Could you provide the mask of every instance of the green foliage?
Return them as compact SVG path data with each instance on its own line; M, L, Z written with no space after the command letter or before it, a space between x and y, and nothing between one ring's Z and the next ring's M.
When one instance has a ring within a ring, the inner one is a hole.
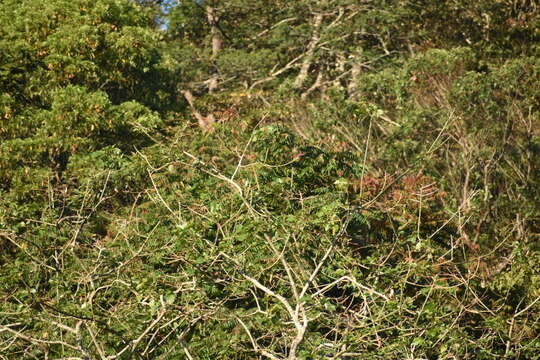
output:
M488 56L513 56L537 54L538 48L534 44L539 40L538 24L539 16L538 5L533 1L498 0L494 1L478 1L473 4L467 1L430 1L420 0L406 3L404 7L407 20L402 23L416 32L421 40L430 47L439 47L471 45Z
M540 303L539 195L540 141L537 35L538 6L533 1L376 1L182 1L162 14L160 1L89 0L43 2L4 0L0 5L0 292L0 343L5 359L68 358L165 359L357 359L538 359ZM216 119L204 130L194 126L191 117ZM217 31L222 43L218 52L211 46ZM218 79L218 88L208 91L211 79ZM157 28L166 15L167 28ZM210 9L218 20L208 21Z
M54 187L67 167L71 156L86 154L112 144L129 151L148 143L148 138L162 122L159 116L140 103L145 103L152 90L152 84L145 79L157 71L158 49L156 33L147 28L146 15L129 2L102 1L97 3L84 1L68 2L58 0L44 4L33 1L2 3L0 51L3 53L0 76L1 87L6 91L2 94L2 111L0 115L0 135L2 139L0 146L0 181L7 196L18 202L42 200L48 186Z

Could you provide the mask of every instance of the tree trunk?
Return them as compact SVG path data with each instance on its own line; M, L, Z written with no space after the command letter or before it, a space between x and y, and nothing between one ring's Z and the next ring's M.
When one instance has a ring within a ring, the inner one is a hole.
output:
M360 58L361 50L357 50L352 59L351 66L351 73L349 83L347 88L348 96L349 94L349 99L354 101L358 100L358 77L361 71L361 67Z
M314 54L320 39L320 29L323 17L323 14L317 14L314 19L313 30L311 38L309 43L307 49L304 59L301 66L300 71L295 80L293 86L296 90L302 88L307 77L308 73L313 61Z
M218 27L218 22L219 20L215 13L215 9L211 5L207 5L206 8L207 20L211 30L212 38L212 55L211 59L214 64L212 71L211 77L209 81L208 90L210 94L216 91L218 87L218 70L215 61L218 54L221 49L222 45L222 39L220 31Z

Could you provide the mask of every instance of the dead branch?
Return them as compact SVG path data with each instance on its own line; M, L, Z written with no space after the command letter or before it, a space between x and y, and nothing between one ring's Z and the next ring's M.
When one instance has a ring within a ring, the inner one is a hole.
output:
M205 130L210 130L215 121L214 115L210 113L208 116L204 116L199 112L195 106L195 100L193 95L190 90L184 90L180 91L188 103L191 109L193 114L197 120L200 127Z

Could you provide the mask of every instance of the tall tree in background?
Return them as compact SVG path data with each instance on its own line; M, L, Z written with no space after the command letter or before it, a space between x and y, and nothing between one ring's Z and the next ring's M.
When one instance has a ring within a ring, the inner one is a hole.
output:
M306 96L315 92L323 94L331 87L350 92L349 96L354 96L356 78L362 68L368 68L381 59L392 55L395 50L407 48L394 36L398 28L399 12L393 16L391 9L399 7L391 2L375 4L347 0L327 1L303 1L287 2L279 0L265 1L249 1L225 0L201 2L189 0L181 2L170 11L167 33L173 56L177 61L182 72L189 71L181 77L190 81L179 86L195 111L193 94L215 93L219 89L244 89L267 88L282 84ZM192 58L190 65L185 64L188 57Z
M180 86L194 94L213 93L219 88L239 88L274 87L278 84L285 85L306 96L316 93L324 95L329 88L345 92L349 98L354 99L358 90L358 77L362 70L371 71L393 59L405 54L412 55L416 52L429 47L451 48L457 46L473 46L483 53L494 55L498 52L530 53L536 48L529 46L539 35L534 30L539 7L530 1L481 1L474 4L457 0L437 2L419 0L406 2L388 0L376 2L343 0L291 1L244 1L234 0L202 1L186 0L178 3L169 13L168 38L179 62L184 64L191 55L191 66L183 66L181 71L189 71L189 83Z

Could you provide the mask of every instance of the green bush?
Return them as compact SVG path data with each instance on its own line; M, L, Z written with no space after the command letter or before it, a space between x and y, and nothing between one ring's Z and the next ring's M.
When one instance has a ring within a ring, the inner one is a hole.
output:
M159 2L113 0L87 1L8 1L0 3L0 201L0 352L5 359L83 358L88 359L406 359L538 359L540 306L539 188L539 65L535 50L537 6L528 1L464 2L298 2L293 5L280 1L182 2L167 13L159 13ZM192 120L198 116L217 120L202 130ZM206 6L214 6L218 24L208 23ZM216 55L211 46L216 30L223 40ZM302 86L294 85L303 65L309 65ZM207 93L208 79L217 77L219 88ZM187 108L182 94L188 88L194 97ZM312 21L322 12L320 30Z

